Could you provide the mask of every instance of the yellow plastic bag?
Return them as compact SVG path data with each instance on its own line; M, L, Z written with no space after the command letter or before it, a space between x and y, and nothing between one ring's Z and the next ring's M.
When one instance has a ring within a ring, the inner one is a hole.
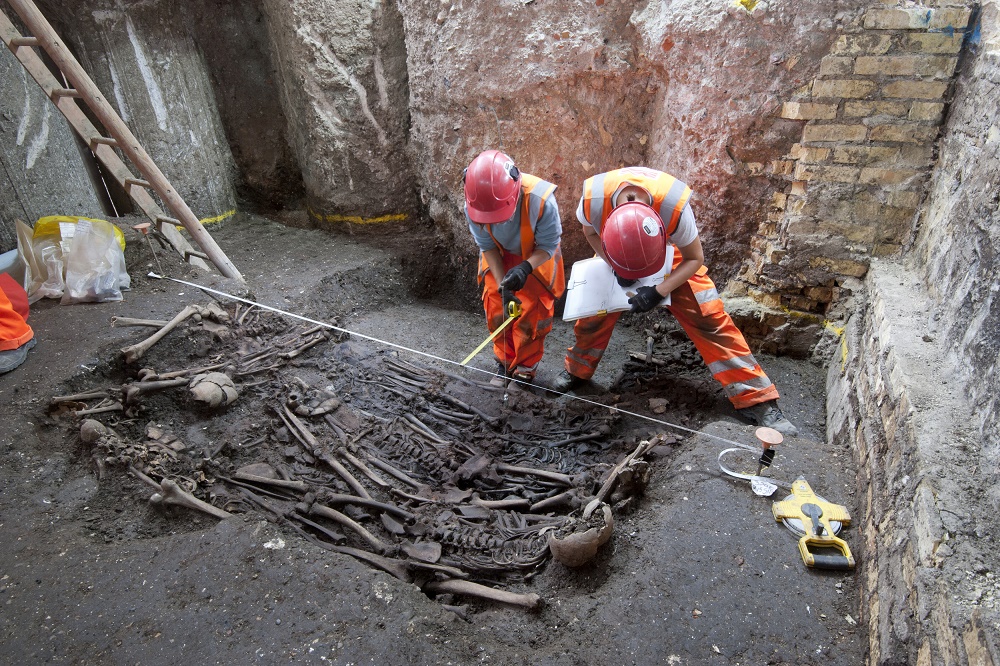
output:
M44 297L61 298L62 304L122 300L121 290L130 287L130 279L125 268L124 255L125 239L121 230L104 220L75 216L48 216L38 220L32 232L30 247L31 258L22 246L25 263L29 268L25 281L30 303Z

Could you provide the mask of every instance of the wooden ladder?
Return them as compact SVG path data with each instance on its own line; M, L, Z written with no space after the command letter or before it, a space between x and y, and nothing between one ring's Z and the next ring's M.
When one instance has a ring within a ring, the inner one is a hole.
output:
M62 42L52 27L31 0L6 0L34 36L23 36L4 13L0 11L0 37L11 51L105 167L183 258L192 265L208 270L204 259L210 260L223 276L243 281L242 276L166 178L79 63ZM67 89L53 74L35 51L35 47L43 49L73 87ZM78 101L86 105L105 127L110 137L102 135L78 105ZM181 224L204 252L197 252L177 229ZM153 190L176 217L167 216L147 190ZM142 176L136 177L114 149L120 149Z

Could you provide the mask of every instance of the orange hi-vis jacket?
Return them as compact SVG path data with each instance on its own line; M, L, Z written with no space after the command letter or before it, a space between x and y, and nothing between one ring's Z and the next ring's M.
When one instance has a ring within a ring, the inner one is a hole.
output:
M0 351L7 351L18 348L30 341L34 335L33 331L26 321L29 313L27 297L22 287L6 274L0 274Z
M708 276L706 267L702 266L694 276L671 293L671 302L667 307L695 345L703 359L735 408L739 409L778 398L778 391L752 354L742 334L727 313L714 283ZM667 174L640 167L630 167L597 175L585 181L582 205L584 217L598 232L612 211L611 199L621 185L626 183L643 186L653 196L653 208L659 213L669 237L677 228L681 213L692 192L684 183ZM585 380L592 377L609 342L620 312L579 319L574 325L575 345L567 350L565 370ZM684 258L675 251L673 265L674 269Z
M522 315L494 340L494 352L497 359L510 371L524 378L532 378L544 352L544 338L551 331L556 300L564 293L566 284L561 249L557 247L550 258L533 270L524 287L516 295L521 301ZM505 272L530 257L535 249L533 226L541 217L546 204L556 188L554 184L522 172L522 200L520 214L520 255L508 251L494 238L496 245L502 256ZM479 271L479 282L483 289L483 303L490 332L496 330L507 318L497 283L484 257L480 252ZM488 232L490 225L484 225Z
M653 198L652 208L659 214L668 237L676 230L683 209L693 192L686 184L666 173L642 167L628 167L596 175L584 181L583 208L584 216L599 234L612 209L612 196L624 184L638 185L649 191Z

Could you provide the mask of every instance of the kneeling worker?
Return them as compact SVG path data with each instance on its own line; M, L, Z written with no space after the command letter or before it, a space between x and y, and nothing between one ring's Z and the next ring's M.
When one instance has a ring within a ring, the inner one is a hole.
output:
M522 314L494 339L494 352L498 366L497 375L491 383L502 385L508 377L531 383L544 352L544 338L552 329L555 303L565 290L564 268L560 249L561 223L554 192L557 186L519 171L509 156L496 150L487 150L476 157L464 172L465 211L470 230L480 251L479 276L488 328L492 334L507 319L507 307L499 288L515 296L522 308Z
M640 286L629 300L633 312L648 312L670 295L669 309L687 334L739 413L755 424L774 428L789 436L798 432L777 407L778 391L752 355L744 337L724 309L724 305L705 267L703 251L689 200L691 189L667 173L640 167L631 167L600 174L586 180L577 215L590 246L611 266L620 285L626 287L659 271L665 262L667 243L675 245L672 269L658 286ZM565 370L552 387L563 392L575 389L592 377L609 342L620 312L581 318L574 325L575 343L565 358Z
M35 346L34 332L27 322L29 311L27 296L21 286L4 273L0 273L0 374L4 374L15 369L25 361L28 351Z

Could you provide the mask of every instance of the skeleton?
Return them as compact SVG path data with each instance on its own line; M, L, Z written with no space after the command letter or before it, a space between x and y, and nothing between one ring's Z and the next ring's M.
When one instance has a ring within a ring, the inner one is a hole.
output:
M266 312L236 309L231 317L199 311L188 318L210 317L229 328L231 334L216 335L217 353L198 367L161 373L146 367L122 389L129 405L150 391L190 384L194 376L212 373L233 377L255 373L253 384L241 383L243 391L271 401L270 427L241 428L196 461L184 453L184 444L161 429L147 430L147 440L137 444L89 426L87 433L101 462L124 468L155 490L153 502L178 504L224 518L229 512L193 496L206 477L185 481L183 465L196 465L233 490L225 509L268 512L284 526L325 549L348 555L421 587L429 594L471 595L532 608L541 602L537 595L517 595L462 579L473 577L489 581L525 580L536 574L551 556L571 566L590 559L613 532L612 507L618 508L641 489L650 472L642 459L650 446L640 446L614 467L606 464L614 415L576 414L565 407L553 407L527 394L517 397L517 412L489 413L499 406L495 400L480 401L480 383L388 356L384 366L360 369L330 354L307 362L331 379L324 389L314 388L299 378L271 373L330 336L327 330L314 326L291 329ZM227 460L226 444L267 455L285 455L287 470L274 461L236 468ZM610 469L601 484L596 470ZM143 354L156 341L140 343ZM97 392L64 398L102 396Z

